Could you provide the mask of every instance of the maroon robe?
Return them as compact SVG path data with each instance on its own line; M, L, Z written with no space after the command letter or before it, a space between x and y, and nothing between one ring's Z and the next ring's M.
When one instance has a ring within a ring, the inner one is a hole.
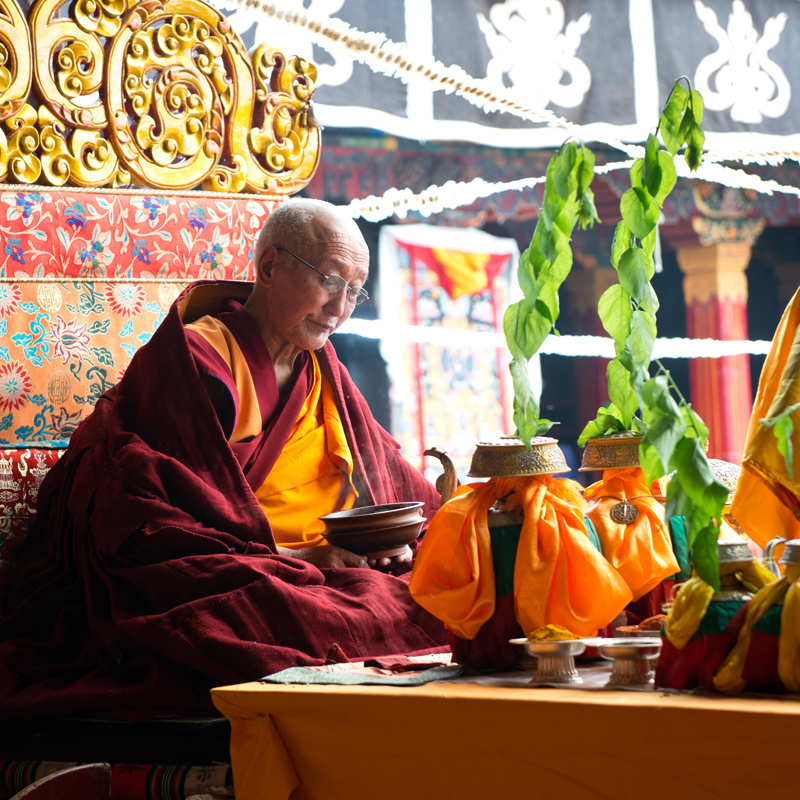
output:
M149 342L137 352L121 382L98 400L94 411L74 433L68 451L48 475L41 489L36 527L0 625L0 716L7 719L66 715L138 717L211 708L208 690L213 686L253 680L290 666L323 664L329 648L335 643L351 658L424 650L446 643L444 627L409 596L406 579L366 569L322 570L294 558L277 555L271 528L251 488L253 480L269 472L295 420L296 390L272 413L264 433L248 444L250 453L233 453L196 366L179 313L179 298ZM398 443L378 425L329 342L316 354L334 389L365 504L422 499L428 519L439 504L435 489L400 456ZM193 292L219 292L220 284L202 284ZM229 285L231 296L242 298L242 284Z

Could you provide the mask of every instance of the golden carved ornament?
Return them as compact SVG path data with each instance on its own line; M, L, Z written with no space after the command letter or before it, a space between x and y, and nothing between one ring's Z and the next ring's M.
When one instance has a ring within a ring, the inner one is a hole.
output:
M317 68L300 58L287 58L272 46L261 45L251 59L224 15L199 0L36 0L28 14L29 26L13 0L0 0L0 122L0 177L28 184L42 177L48 184L87 187L135 185L178 191L199 187L224 192L246 191L282 195L298 191L311 179L319 159L320 133L310 109Z
M78 0L71 6L63 0L39 0L32 6L29 16L34 45L34 73L35 85L45 105L66 125L95 130L105 128L108 120L102 97L105 55L102 37L114 37L130 4L125 0Z
M32 77L31 43L29 29L25 18L16 2L11 0L0 3L0 120L6 119L18 113L23 107L30 92Z
M31 106L26 104L13 116L4 120L0 129L0 180L24 183L32 183L39 179L41 172L41 161L37 155L40 139L37 127L37 111Z
M41 144L41 160L43 176L48 183L55 186L62 186L68 181L73 185L84 187L95 187L107 185L118 171L119 163L117 156L110 142L103 138L101 132L76 129L67 136L67 128L62 122L54 117L46 107L42 106L39 110L39 124Z

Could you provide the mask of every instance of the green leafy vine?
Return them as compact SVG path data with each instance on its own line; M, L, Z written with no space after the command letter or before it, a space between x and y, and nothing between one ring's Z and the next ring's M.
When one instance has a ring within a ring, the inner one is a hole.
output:
M604 328L614 340L615 356L607 368L610 401L585 428L578 441L581 446L589 439L615 431L641 431L640 462L649 482L673 472L668 488L666 515L685 517L695 571L709 584L719 589L716 541L729 488L715 477L703 450L709 431L679 391L667 370L658 361L656 375L649 374L657 330L655 318L660 304L651 283L655 271L654 256L658 222L664 202L678 180L674 159L684 146L684 158L692 171L700 167L705 136L702 130L703 99L686 78L677 80L664 108L655 134L648 135L644 157L636 160L630 170L631 187L620 200L622 221L616 226L610 259L620 281L601 296L597 309ZM524 298L506 309L503 329L512 357L510 367L514 388L514 422L519 436L526 441L549 430L554 423L539 417L539 406L530 389L528 363L554 328L559 314L558 290L572 268L571 235L578 221L584 229L599 221L590 184L594 175L594 155L584 147L568 141L548 164L543 203L530 246L520 257L518 276ZM780 422L775 432L784 441L787 423Z
M615 357L608 365L609 406L599 409L597 417L586 426L578 441L581 446L589 439L615 431L636 430L644 434L640 446L640 462L649 483L672 472L667 492L666 517L681 515L686 520L694 568L703 580L719 589L716 542L728 488L715 477L703 450L709 431L678 390L668 371L657 361L658 372L651 378L650 367L657 331L655 318L660 304L650 282L655 272L654 255L656 228L662 205L677 181L674 158L685 144L684 159L693 171L701 164L704 135L702 129L703 99L686 78L677 80L664 108L656 133L647 137L644 157L636 160L630 170L631 187L623 196L620 204L622 219L615 232L610 261L617 271L619 283L609 288L601 297L597 308L604 328L614 340ZM666 149L662 149L659 134Z
M512 359L510 366L514 389L514 422L519 436L527 443L534 437L546 432L556 423L539 417L540 408L531 390L528 368L530 361L551 331L558 333L555 326L559 313L558 290L570 271L572 264L572 253L569 242L576 224L580 223L584 229L598 221L591 184L594 174L594 155L582 145L569 141L552 158L547 169L542 206L530 246L519 258L518 279L524 297L506 310L503 321L504 331Z

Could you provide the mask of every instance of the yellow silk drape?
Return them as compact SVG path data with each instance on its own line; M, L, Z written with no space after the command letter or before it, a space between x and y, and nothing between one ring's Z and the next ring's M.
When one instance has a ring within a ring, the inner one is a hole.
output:
M495 478L485 483L466 486L434 515L418 554L409 586L414 599L443 622L447 628L462 638L473 639L495 608L495 579L487 514L498 499L510 496L505 502L506 510L522 507L524 515L515 564L514 597L517 620L526 634L548 624L559 625L580 636L594 636L598 628L608 624L631 599L631 592L617 572L593 546L584 527L579 485L572 481L543 475L517 478Z
M800 290L798 290L782 317L763 367L748 431L742 466L732 504L731 514L754 541L763 548L774 537L779 535L789 539L800 538L800 451L800 447L794 447L793 467L794 479L789 475L783 455L778 450L773 430L760 425L759 419L774 416L800 401ZM800 409L791 415L796 431L800 430Z
M633 599L637 600L665 579L678 572L680 568L674 554L669 534L664 521L664 506L652 495L661 493L658 484L648 487L643 470L639 467L605 469L602 479L585 489L584 498L588 501L585 513L593 523L601 543L603 555L617 570L632 591ZM626 524L614 521L610 515L611 509L621 500L631 501L640 513L634 523Z
M664 632L669 641L678 649L683 649L698 630L706 614L708 606L714 595L714 588L694 574L680 589L664 623ZM720 578L733 575L752 592L756 592L774 580L775 576L768 570L755 561L721 563L719 569Z
M746 681L742 676L750 645L753 625L761 619L773 605L783 603L778 658L778 674L787 690L795 692L800 691L800 627L797 622L800 615L800 588L797 583L800 578L800 565L790 565L781 579L776 578L759 592L748 604L744 622L738 636L737 643L718 671L714 679L714 686L719 690L728 694L741 693L746 687Z

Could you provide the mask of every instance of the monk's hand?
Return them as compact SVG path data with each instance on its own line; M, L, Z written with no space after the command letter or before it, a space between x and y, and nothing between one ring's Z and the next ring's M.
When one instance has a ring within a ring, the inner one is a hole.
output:
M406 546L403 552L393 557L371 558L367 557L367 562L370 568L383 570L398 567L408 563L412 560L413 554L410 547Z
M339 547L331 545L323 545L319 546L296 549L277 547L280 554L303 560L321 569L338 568L369 568L367 560L361 556Z

